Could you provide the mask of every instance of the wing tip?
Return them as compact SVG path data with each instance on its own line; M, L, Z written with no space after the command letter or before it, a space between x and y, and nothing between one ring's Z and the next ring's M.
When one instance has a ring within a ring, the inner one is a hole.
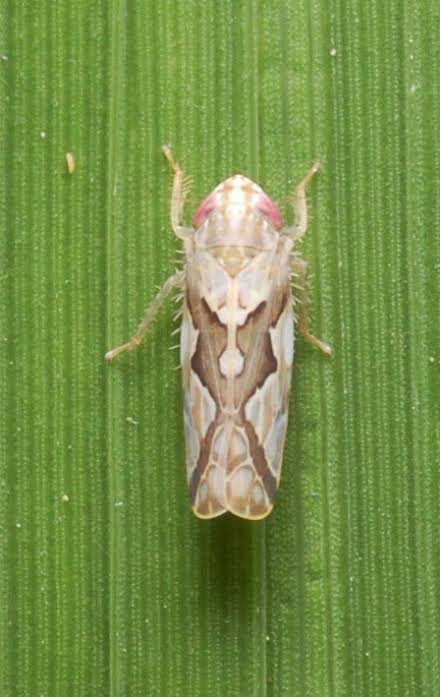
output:
M192 506L192 510L195 516L199 519L205 520L214 519L219 517L223 515L227 512L227 509L222 507L216 510L207 512L202 511L198 508L196 506Z
M252 521L257 521L265 519L269 515L273 509L273 503L267 505L263 508L259 510L251 510L250 504L246 503L246 505L239 505L229 504L227 511L240 518Z
M273 504L260 513L254 513L232 508L234 507L223 508L213 512L207 512L209 513L202 512L193 506L192 509L193 514L200 520L212 520L220 517L228 513L243 520L256 521L265 520L273 510Z

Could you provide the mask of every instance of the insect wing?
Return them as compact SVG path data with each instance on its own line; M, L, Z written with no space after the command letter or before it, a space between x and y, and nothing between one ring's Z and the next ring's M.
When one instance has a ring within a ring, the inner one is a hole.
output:
M199 294L197 285L188 280L182 320L181 341L181 359L184 400L184 416L187 472L190 498L196 515L205 518L215 517L225 512L226 508L224 493L224 467L213 459L213 438L223 416L222 407L222 378L219 368L218 356L222 354L226 344L227 334L226 329L219 321L215 313L210 310L205 299Z
M258 519L267 516L272 509L280 479L284 443L286 434L293 351L293 317L290 287L288 283L274 289L266 300L262 300L243 326L238 329L237 336L238 346L246 354L245 369L237 381L237 400L239 404L238 419L243 428L246 441L246 459L241 461L230 459L227 466L227 506L229 510L239 516L251 519Z
M281 284L273 283L267 293L267 285L253 311L243 311L239 322L232 321L237 316L231 309L228 322L223 322L200 291L204 285L190 281L198 275L189 272L181 338L181 357L184 383L185 427L189 492L195 514L203 518L215 517L228 510L236 515L250 519L263 518L271 512L280 477L282 454L286 431L288 403L293 353L293 319L291 295L288 280ZM278 257L274 255L268 267L276 268ZM267 259L261 261L267 270Z

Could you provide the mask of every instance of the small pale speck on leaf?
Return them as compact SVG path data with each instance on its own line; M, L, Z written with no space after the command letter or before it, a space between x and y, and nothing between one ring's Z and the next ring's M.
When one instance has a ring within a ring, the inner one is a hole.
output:
M67 152L65 156L67 171L70 175L74 173L76 168L76 164L74 156L72 152Z

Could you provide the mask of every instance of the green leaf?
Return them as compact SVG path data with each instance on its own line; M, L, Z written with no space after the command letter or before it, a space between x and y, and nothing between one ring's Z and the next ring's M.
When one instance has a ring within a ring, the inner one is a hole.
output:
M175 2L4 0L0 5L0 149L3 175L0 190L0 253L1 263L0 364L0 692L3 697L167 696L436 697L440 692L439 416L440 160L440 4L431 2L362 0ZM309 189L310 227L302 248L313 278L311 297L313 331L333 345L334 358L326 360L299 338L281 488L276 507L266 522L252 523L227 517L205 523L191 515L186 492L178 352L172 350L173 302L161 314L141 349L106 367L104 351L129 337L157 288L175 269L178 245L169 225L170 174L159 148L169 142L193 184L185 215L221 180L238 170L258 181L291 219L286 197L314 160L321 160L322 171ZM73 152L77 170L67 173L65 153Z

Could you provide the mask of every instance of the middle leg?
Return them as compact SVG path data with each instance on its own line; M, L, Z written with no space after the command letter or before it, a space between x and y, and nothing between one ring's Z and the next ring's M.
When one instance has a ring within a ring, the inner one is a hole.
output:
M159 310L170 293L174 288L183 286L185 277L185 271L180 271L169 277L151 303L145 312L144 316L136 331L130 339L125 343L109 351L105 355L106 361L110 362L120 354L138 347L141 343L145 335L151 326Z
M294 256L291 263L292 273L298 280L298 286L296 293L299 303L299 307L297 312L298 316L298 330L304 337L307 341L319 349L325 354L329 356L333 353L329 345L312 334L309 327L308 306L307 279L307 262L299 256Z

